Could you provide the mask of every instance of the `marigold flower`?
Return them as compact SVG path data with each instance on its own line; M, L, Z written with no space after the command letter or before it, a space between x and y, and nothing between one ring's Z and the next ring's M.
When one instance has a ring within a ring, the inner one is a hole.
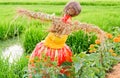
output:
M31 59L30 62L32 65L34 63L34 59Z
M116 37L112 40L115 42L120 42L120 38Z
M117 54L116 53L112 53L112 56L117 56Z
M116 36L119 38L120 41L120 35Z
M109 52L113 53L115 51L112 49L110 49Z
M106 35L107 38L111 39L113 37L112 34L108 33Z
M94 46L96 45L92 44L91 43L90 48L94 48Z
M92 49L94 50L89 50L89 54L90 53L96 52L96 49Z
M119 43L120 41L120 36L119 38Z
M94 50L89 50L89 53L92 53L93 51Z
M95 40L96 45L97 44L100 44L101 42L101 41L97 39L98 40Z

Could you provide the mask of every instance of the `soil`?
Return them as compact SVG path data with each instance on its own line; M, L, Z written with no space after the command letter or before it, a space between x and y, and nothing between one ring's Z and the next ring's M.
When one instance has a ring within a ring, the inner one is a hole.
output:
M120 78L120 63L119 63L113 67L112 71L107 74L106 78Z

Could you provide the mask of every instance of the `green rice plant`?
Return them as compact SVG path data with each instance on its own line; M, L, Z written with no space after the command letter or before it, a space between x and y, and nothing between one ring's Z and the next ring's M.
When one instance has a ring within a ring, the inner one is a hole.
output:
M24 25L22 25L19 23L12 23L12 24L8 22L4 22L0 24L0 40L6 40L6 39L14 37L21 34L24 30Z
M81 22L85 22L90 24L94 24L98 26L102 29L106 31L112 32L110 31L110 27L111 28L114 26L119 26L120 24L119 8L120 8L119 6L95 6L89 5L91 6L82 5L82 11L80 15L74 18L73 17L73 21L75 20L79 20ZM0 16L1 16L0 20L3 20L3 22L6 20L8 23L14 15L15 15L17 7L22 7L26 9L38 12L39 11L51 14L54 13L57 15L55 16L60 16L63 10L64 6L65 5L13 5L15 6L11 5L1 5L0 9L1 11ZM23 19L18 21L21 21L19 22L26 21L26 19ZM26 25L26 23L25 22L20 25ZM3 6L4 8L4 9L2 8ZM2 24L4 25L6 23ZM98 19L95 18L97 17ZM8 8L10 9L7 9Z
M38 4L47 5L64 5L70 0L60 0L56 1L48 0L42 1L44 0L38 1L29 1L25 0L27 1L21 1L23 0L19 1L14 0L12 1L0 1L0 4L5 5L19 5L17 4L22 5L40 5ZM113 1L109 0L105 1L97 0L94 1L90 0L92 1L88 0L90 1L86 0L82 0L84 1L78 0L81 4L82 5L86 5L99 6L118 6L120 3L119 4L120 1Z
M3 39L4 39L6 31L7 31L7 27L5 26L2 25L4 24L0 24L0 40Z
M75 55L75 53L76 53L85 52L83 51L88 51L89 46L90 44L94 44L95 42L96 36L93 34L85 34L85 32L81 31L77 32L76 32L70 35L68 38L67 43L69 47L70 45L70 47Z
M46 34L44 31L44 29L43 31L41 27L37 27L33 26L34 27L31 27L28 29L27 30L25 33L23 40L23 45L25 49L25 52L30 53L32 52L36 45L38 43L45 38Z

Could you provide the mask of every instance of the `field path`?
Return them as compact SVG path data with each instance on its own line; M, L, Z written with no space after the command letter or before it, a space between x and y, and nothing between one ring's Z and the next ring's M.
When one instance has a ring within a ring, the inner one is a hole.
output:
M120 63L116 64L118 65L115 65L110 73L108 73L106 78L120 78Z

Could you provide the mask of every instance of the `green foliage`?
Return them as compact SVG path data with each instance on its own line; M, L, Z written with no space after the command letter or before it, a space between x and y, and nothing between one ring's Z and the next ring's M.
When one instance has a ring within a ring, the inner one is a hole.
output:
M19 6L16 4L21 4L19 7L23 7L34 11L40 11L45 12L50 14L54 13L59 16L60 14L61 16L61 11L63 10L64 4L69 0L63 0L65 1L58 0L55 2L51 0L44 0L40 0L43 2L39 3L38 0L30 0L30 3L26 2L23 2L23 0L11 0L9 4L9 1L8 3L4 0L1 0L0 7L0 33L0 40L4 40L10 38L11 38L20 34L24 31L26 32L22 34L24 37L23 43L25 50L25 52L29 53L32 52L32 51L37 43L44 39L46 35L47 34L41 30L44 28L38 26L44 25L37 22L32 20L32 23L28 24L30 25L30 29L27 25L26 27L26 22L21 22L26 20L27 19L22 19L22 21L10 24L10 18L16 14L16 7L17 7ZM84 52L83 54L83 51L88 51L88 48L90 44L94 43L94 41L96 38L95 36L91 35L90 36L81 31L71 34L67 40L67 44L71 47L72 51L76 54L78 54L73 57L73 64L72 69L75 74L74 76L77 78L105 78L106 71L109 71L115 63L116 65L120 59L119 59L116 57L110 55L112 54L107 51L112 48L115 52L115 53L119 55L120 53L120 43L110 42L114 40L112 38L110 41L106 41L107 45L106 48L108 50L103 50L102 55L103 55L103 59L102 63L100 62L101 58L101 55L99 50L97 50L97 53L87 54ZM120 18L119 11L120 13L119 7L120 9L119 3L120 5L119 1L108 0L104 0L98 1L97 0L93 1L83 0L79 0L81 1L82 9L83 7L81 14L73 19L78 20L82 22L85 22L97 25L98 26L106 31L112 32L115 37L117 37L118 36L120 31L118 27L117 29L119 30L117 32L113 30L109 30L114 26L119 26L120 24ZM14 63L15 64L9 64L8 61L1 58L0 59L0 78L18 78L27 77L26 73L28 69L26 68L28 63L28 59L26 59L24 55L23 56L19 61ZM48 67L48 71L49 71L53 78L57 77L57 75L54 75L56 69L56 71L59 70L53 67ZM46 69L47 71L46 66L42 65L41 70ZM39 77L39 74L35 74L35 77ZM2 51L1 47L0 46L0 51ZM65 78L65 76L63 75L61 76ZM28 4L26 5L21 5L23 4ZM45 1L46 1L48 2L46 3ZM6 19L7 21L7 22L5 21ZM9 5L4 5L7 4ZM43 5L38 5L41 4ZM35 26L32 25L34 24ZM25 69L25 73L24 71Z
M78 31L80 32L76 32L69 36L67 42L68 46L70 46L70 47L74 53L79 53L84 51L88 51L88 49L90 44L94 44L96 37L95 35L91 34L86 34L82 31Z
M0 78L22 78L25 73L24 71L26 66L27 66L28 62L28 58L27 60L26 57L23 55L20 59L19 61L18 59L18 61L11 64L8 62L9 57L7 60L6 58L6 60L1 57L0 58Z
M57 61L51 61L51 59L47 56L44 55L46 54L42 54L42 58L40 59L37 57L35 57L34 62L35 68L31 68L30 70L32 71L27 73L32 75L32 78L40 78L44 77L57 78L58 76L59 73L60 75L60 71L61 67L57 66ZM36 73L34 73L35 70ZM31 62L30 61L30 63L31 63Z
M39 27L33 27L35 26L32 27L28 29L27 30L25 33L25 35L23 41L23 45L25 49L25 52L30 53L32 52L36 45L38 43L45 38L46 34L44 31L45 30L43 30Z
M112 41L110 41L112 44L110 46L115 52L117 55L120 55L120 32L119 34L120 30L120 27L114 27L110 30L115 32L112 32L113 36L114 36ZM119 42L114 42L115 37L116 38L119 39L117 41Z
M94 53L90 54L80 53L81 54L74 55L73 60L73 66L75 69L75 73L76 73L75 77L78 78L105 78L106 73L105 72L110 70L113 65L119 62L119 59L110 55L109 52L105 52L103 60L103 65L101 64L100 59L100 53Z

